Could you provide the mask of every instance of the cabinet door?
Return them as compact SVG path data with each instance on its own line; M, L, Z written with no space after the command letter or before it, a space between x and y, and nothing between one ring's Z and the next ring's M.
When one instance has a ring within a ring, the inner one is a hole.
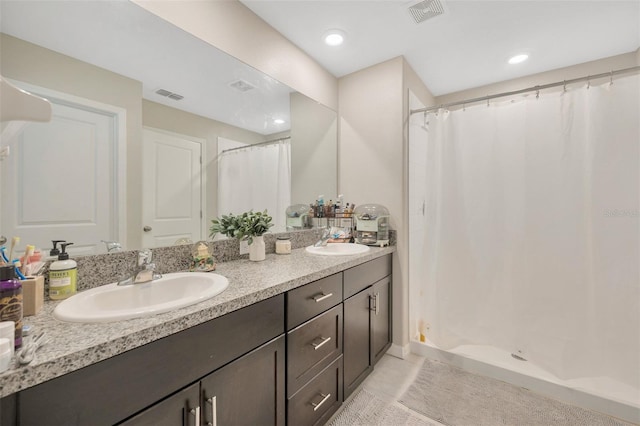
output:
M391 318L391 297L390 288L392 278L388 277L374 284L372 288L372 307L371 314L372 352L371 356L373 366L382 357L391 344L391 326L390 322Z
M272 425L284 425L285 419L285 337L281 336L207 376L201 382L202 402L202 424L247 426Z
M199 383L197 383L158 403L120 424L123 426L199 426L201 413L199 403Z
M344 396L345 400L351 394L370 372L373 368L370 359L370 317L371 289L370 287L344 301L344 341L343 345L344 361Z

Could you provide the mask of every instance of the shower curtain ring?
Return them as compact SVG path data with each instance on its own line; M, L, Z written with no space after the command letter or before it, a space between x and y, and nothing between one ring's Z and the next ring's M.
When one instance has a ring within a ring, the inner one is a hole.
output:
M489 99L487 99L487 107L491 106L490 105Z
M611 70L610 73L610 85L613 85L613 70Z
M566 92L567 91L567 87L566 80L563 80L563 92Z
M536 92L536 99L540 99L539 98L540 91L538 89Z
M463 103L463 109L462 109L464 113L466 110L466 105L467 104Z
M587 89L590 89L590 83L591 85L590 78L590 74L587 78L588 83L587 85Z

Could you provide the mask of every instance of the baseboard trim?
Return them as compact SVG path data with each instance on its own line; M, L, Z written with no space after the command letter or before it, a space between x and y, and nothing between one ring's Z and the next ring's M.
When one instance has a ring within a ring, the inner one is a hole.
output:
M392 344L386 353L389 355L393 356L400 359L404 359L409 355L410 351L410 344L404 345L406 346L401 346L396 344Z

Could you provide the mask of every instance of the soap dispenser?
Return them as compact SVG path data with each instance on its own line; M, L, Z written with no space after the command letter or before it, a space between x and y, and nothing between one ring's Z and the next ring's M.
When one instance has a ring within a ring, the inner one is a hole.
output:
M53 247L49 252L49 256L44 260L53 261L57 260L60 253L60 251L57 247L58 243L64 243L67 241L63 240L52 240L52 243Z
M62 250L58 256L58 260L52 263L49 268L49 295L52 300L58 300L65 299L76 293L77 289L77 263L73 260L69 259L69 255L66 251L66 247L74 243L65 243L60 244Z

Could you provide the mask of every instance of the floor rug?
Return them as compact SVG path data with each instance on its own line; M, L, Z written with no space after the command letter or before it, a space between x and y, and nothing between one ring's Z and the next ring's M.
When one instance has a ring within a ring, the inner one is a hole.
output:
M426 359L418 375L399 401L408 408L446 425L457 426L495 426L499 425L520 426L601 426L626 426L630 424L603 414L560 402L534 393L528 390L494 379L469 373L463 370L447 364Z
M430 426L434 424L422 418L419 414L413 413L405 407L395 402L390 402L382 400L364 389L361 389L332 421L328 426Z

